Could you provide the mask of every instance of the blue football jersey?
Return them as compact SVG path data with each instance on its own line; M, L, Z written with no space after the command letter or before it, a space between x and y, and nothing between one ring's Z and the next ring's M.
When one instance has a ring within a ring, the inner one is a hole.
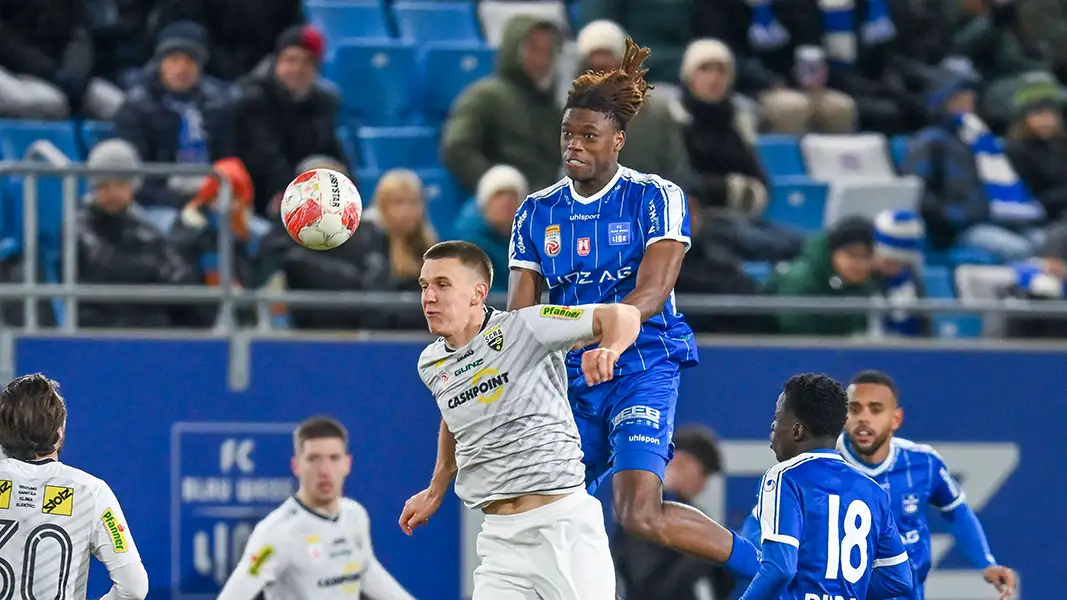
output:
M792 600L826 599L865 600L874 569L907 563L908 558L890 510L888 495L877 483L850 465L832 449L805 453L769 468L762 481L756 511L761 531L761 544L776 542L797 548L797 569L782 598Z
M649 245L661 240L676 240L690 247L690 226L686 196L678 186L667 180L620 166L614 177L602 191L590 197L579 196L568 178L528 196L516 214L509 250L509 267L537 271L545 278L552 304L567 305L619 302L635 289L639 266ZM697 363L698 355L693 333L677 310L673 291L660 313L646 321L635 344L622 355L617 363L616 376L639 372L669 360L687 368ZM567 360L571 378L580 375L580 352L571 352Z
M965 502L965 496L941 458L931 446L919 444L900 438L890 439L890 455L879 465L866 464L853 454L847 443L846 437L842 435L838 442L838 451L848 462L880 484L889 494L891 505L897 525L904 539L907 550L914 566L917 583L924 582L931 568L931 539L925 506L931 505L943 511L950 511ZM986 556L989 563L995 562L992 556Z

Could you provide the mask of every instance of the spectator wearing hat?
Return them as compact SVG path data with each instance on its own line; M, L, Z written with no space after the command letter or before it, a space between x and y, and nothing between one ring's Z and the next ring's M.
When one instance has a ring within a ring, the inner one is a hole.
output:
M925 289L920 275L923 264L923 249L925 242L925 228L920 216L916 212L907 210L885 210L875 217L875 241L873 249L873 262L874 280L891 306L897 306L925 297ZM932 326L928 317L911 314L901 310L895 310L886 316L882 329L887 333L904 336L928 336Z
M629 598L644 600L727 600L734 586L734 579L724 568L659 545L632 537L619 527L613 539L611 550L620 582L619 594ZM715 433L708 427L696 424L686 424L678 427L673 436L674 454L665 471L663 489L664 499L692 505L712 478L720 476L723 469L722 453Z
M195 282L193 272L162 233L134 209L134 196L141 183L138 178L125 175L101 173L89 176L90 193L86 203L78 212L78 278L80 283L137 285L144 284L187 284ZM79 304L79 325L86 327L154 328L173 326L172 308L156 305L97 304L87 302ZM137 169L141 164L135 148L124 140L112 139L99 143L89 154L87 165L91 170Z
M654 90L626 129L626 143L620 153L619 162L640 172L657 174L688 190L693 178L681 130L672 113L671 103L668 98ZM605 72L619 67L624 56L626 33L618 24L607 20L597 20L588 24L579 32L576 43L581 70Z
M207 28L210 42L210 59L206 66L206 73L227 82L232 82L248 74L273 52L278 38L286 30L305 22L302 0L257 0L253 2L246 0L156 0L158 15L158 26L162 28L176 21L195 21Z
M1012 266L1016 280L1004 291L1005 295L1030 301L1055 300L1063 301L1067 296L1067 222L1061 222L1049 228L1047 242L1037 251L1037 257L1029 260L1016 262ZM1019 315L1007 317L1006 330L1007 336L1013 338L1039 338L1044 339L1067 338L1067 320L1046 316L1036 316L1032 317Z
M123 92L108 81L93 76L94 62L93 41L88 30L89 22L85 1L77 0L41 0L35 1L0 3L0 116L18 118L63 119L73 112L93 118L110 120L123 101Z
M508 260L508 250L512 225L517 209L529 191L525 177L514 167L507 165L496 165L487 171L479 181L476 194L462 207L455 221L454 238L477 244L490 258L494 270L491 290L503 292L507 290L509 273Z
M780 296L835 297L869 297L877 291L872 277L873 253L875 230L870 220L857 216L851 216L840 220L826 231L810 238L799 258L774 274L768 284L767 292ZM867 328L867 315L854 313L822 314L781 312L777 316L779 331L788 334L821 335L849 335L862 332Z
M132 88L115 118L117 136L133 145L142 159L148 162L206 165L231 153L229 134L229 91L220 81L203 75L202 69L209 56L205 27L190 21L169 24L159 34L154 58L144 69L139 83ZM138 200L150 213L164 231L168 231L180 208L194 196L203 178L160 178L148 178Z
M1008 142L1005 150L1021 180L1044 207L1050 222L1067 220L1067 151L1067 135L1063 123L1064 96L1059 87L1044 87L1036 90L1021 89L1017 94L1015 121L1008 134Z
M927 102L936 118L935 123L921 131L909 147L902 169L905 173L917 175L924 180L924 196L920 206L932 248L944 249L957 244L983 250L1003 260L1020 260L1030 257L1043 240L1043 227L1048 220L1044 207L1031 194L1005 155L1000 142L975 112L974 79L960 74L948 80L929 94Z
M323 155L348 163L336 134L340 98L335 89L318 79L325 50L325 41L320 31L310 26L296 26L286 30L278 37L275 55L256 72L240 82L241 93L233 114L233 133L235 153L243 162L251 175L256 192L255 205L257 213L266 214L272 203L277 201L291 180L298 164L308 156Z

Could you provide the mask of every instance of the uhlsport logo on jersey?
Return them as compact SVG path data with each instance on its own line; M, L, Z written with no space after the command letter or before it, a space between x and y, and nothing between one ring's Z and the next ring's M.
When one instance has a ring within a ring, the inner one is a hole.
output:
M256 552L251 558L248 573L253 576L258 576L261 572L264 565L267 561L274 553L274 548L270 545L265 545Z
M552 257L558 256L561 250L561 234L559 225L551 225L545 229L544 249L547 256Z
M124 553L128 551L128 546L124 527L118 520L114 514L110 507L100 516L111 538L115 553Z
M71 516L73 507L73 489L69 487L45 485L44 502L42 506L42 513L57 516Z
M504 333L500 326L498 325L491 328L483 334L483 338L487 346L494 351L501 352L504 344Z
M581 318L584 313L584 309L575 309L563 306L547 305L541 308L540 315L543 318L549 318L563 320L576 320Z
M591 243L590 238L586 237L582 237L577 240L577 251L578 255L582 256L586 256L590 253L591 247Z
M12 489L13 486L11 480L0 480L0 509L9 509Z
M487 405L494 403L502 396L505 387L509 382L509 372L501 373L494 369L486 368L474 374L471 381L471 386L448 400L447 405L450 409L454 409L476 399L479 403Z

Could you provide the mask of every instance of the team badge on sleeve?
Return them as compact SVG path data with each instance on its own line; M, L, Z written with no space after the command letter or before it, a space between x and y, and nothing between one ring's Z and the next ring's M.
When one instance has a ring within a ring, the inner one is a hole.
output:
M248 573L253 576L258 576L267 560L274 554L274 548L270 545L265 545L251 557Z
M582 237L577 240L577 254L581 256L586 256L590 253L591 245L590 238L586 237Z
M561 250L561 234L559 225L551 225L545 229L544 249L547 256L552 257L558 256Z

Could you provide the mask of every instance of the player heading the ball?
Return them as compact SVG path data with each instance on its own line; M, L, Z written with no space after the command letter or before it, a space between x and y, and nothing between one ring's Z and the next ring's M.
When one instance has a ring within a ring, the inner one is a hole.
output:
M539 598L558 600L615 600L615 575L600 502L584 490L585 478L579 435L567 400L564 352L580 340L600 339L599 347L584 354L581 368L590 386L613 379L617 357L635 341L640 327L640 312L632 306L591 304L574 306L541 305L508 312L494 310L485 304L493 276L490 260L475 244L450 240L431 247L425 254L420 279L423 310L431 333L441 336L424 350L418 361L419 376L435 397L442 416L437 461L429 487L407 500L399 524L406 533L427 522L440 505L455 475L455 491L468 508L481 509L486 517L476 545L481 562L474 573L473 600L517 600Z
M148 577L117 498L105 482L83 471L59 462L58 457L66 438L67 411L57 383L39 373L17 377L0 394L0 444L5 456L0 462L0 598L9 599L65 598L71 600L86 600L90 553L107 566L113 586L103 600L143 600L148 594Z
M266 600L327 600L369 597L379 600L413 600L376 559L371 543L369 517L364 507L354 500L342 496L344 482L350 471L352 459L347 450L348 434L343 425L329 417L314 417L303 422L294 433L293 472L300 482L297 493L257 524L247 543L240 561L217 600L251 600L262 597Z

